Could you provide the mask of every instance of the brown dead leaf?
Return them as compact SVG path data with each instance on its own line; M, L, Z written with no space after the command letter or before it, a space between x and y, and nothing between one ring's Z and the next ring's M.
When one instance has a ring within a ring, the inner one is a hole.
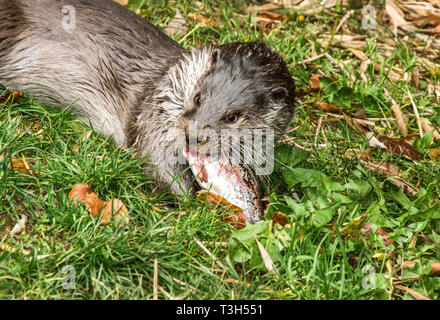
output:
M284 226L288 224L289 224L289 220L287 215L281 212L277 211L272 215L272 216L270 220L272 220L274 224L281 224L279 225Z
M381 64L375 63L374 62L373 66L376 71L383 72L391 79L397 81L403 81L404 77L404 75L403 74L399 74L397 70L393 69L389 69L386 67L379 65Z
M420 120L420 122L424 132L428 132L433 131L433 138L436 140L440 140L440 134L438 130L432 125L430 121L426 118L421 117Z
M20 92L16 90L12 92L9 92L6 96L0 97L0 104L6 104L10 103L11 104L16 103L22 96L23 98L23 93Z
M245 216L243 212L236 213L232 212L227 212L223 217L223 221L231 225L238 230L242 229L244 228L246 224L246 220Z
M413 25L412 25L407 21L406 21L404 17L404 13L400 9L395 3L393 0L386 0L385 13L389 16L391 20L393 25L406 31L411 31L415 29Z
M93 131L89 130L87 131L81 135L80 140L82 142L84 142L89 139L90 136L92 132Z
M431 148L430 150L429 148L429 153L432 158L434 159L438 159L440 156L440 149L435 148Z
M250 286L251 284L250 280L242 281L238 281L240 280L227 278L225 280L226 283L237 284L243 285Z
M421 153L415 148L405 140L401 138L392 138L382 135L381 134L378 138L387 148L393 155L397 156L401 156L410 160L417 160L423 157Z
M385 231L380 227L377 228L376 234L381 236L382 237L384 241L384 245L388 246L394 242L394 240L388 240L388 239L390 236L390 234ZM372 225L370 224L365 224L362 228L368 231L364 233L366 234L369 234L369 230L371 229Z
M347 124L352 128L364 134L368 133L367 132L367 130L362 126L361 121L362 121L361 119L357 119L351 118L351 117L344 113L343 112L343 117Z
M439 273L440 271L440 262L433 262L431 265L431 271L435 273Z
M372 150L368 149L362 151L358 149L347 149L344 154L343 157L345 159L351 159L355 157L362 160L369 161L371 160L371 151Z
M86 203L85 205L92 217L96 218L100 216L102 210L106 204L106 202L100 199L99 198L94 192L91 193L87 195Z
M318 107L320 109L325 112L335 113L337 113L335 114L342 113L343 110L344 109L333 104L323 101L319 101L315 103Z
M283 20L287 19L287 15L286 14L273 12L268 11L258 12L257 20L259 20L265 23L276 24L280 24L282 21Z
M129 223L128 209L127 208L121 200L114 198L116 199L110 199L106 204L104 208L102 209L104 212L101 219L102 219L102 224L108 224L111 217L114 221L118 223L118 222L122 222L126 224Z
M209 198L205 198L205 200L209 200L214 203L217 204L225 205L226 206L230 206L233 211L242 211L242 209L232 204L222 197L212 193L207 193L208 197ZM202 198L203 196L203 194L205 193L201 193Z
M99 217L102 212L101 223L103 225L110 223L109 219L112 218L117 222L121 222L128 223L129 221L128 210L121 200L117 199L111 199L107 202L100 199L93 191L92 187L86 184L75 184L68 195L70 200L73 200L74 204L77 205L77 201L86 206L91 216L95 218Z
M201 192L200 197L202 200L211 202L215 204L225 205L230 207L232 211L225 213L223 217L223 221L229 223L234 227L239 230L245 227L246 223L246 219L242 209L230 203L222 197L211 193Z
M419 292L404 286L400 285L394 285L394 287L403 291L405 291L412 295L416 300L431 300L431 298Z
M29 164L27 160L23 154L21 159L16 157L11 157L12 166L13 170L23 173L28 174L33 173ZM8 156L8 154L4 152L5 153L0 154L0 161L4 161Z
M321 88L320 84L320 80L318 80L322 77L324 77L325 76L321 74L317 74L315 73L311 75L310 80L310 88L313 90L320 90Z
M12 157L12 159L11 159L14 170L19 171L21 171L23 173L28 173L28 170L24 161L23 160L18 158Z
M86 204L87 199L87 195L93 193L93 191L92 187L86 184L75 184L69 193L68 196L70 200L73 200L74 204L77 205L77 200L82 204Z
M398 266L393 269L393 273L399 272L399 273L409 267L410 268L414 267L416 264L413 259L412 261L404 261Z
M218 22L204 16L200 14L193 12L191 13L189 13L188 16L191 20L201 22L199 23L204 23L214 27L215 26L219 23Z
M402 187L403 191L411 194L415 194L419 191L417 188L413 187L401 177L401 174L399 168L389 163L384 162L368 161L360 160L361 165L362 164L371 170L387 176L393 178L389 180L397 186Z
M391 107L391 111L392 111L396 119L396 123L400 133L402 136L406 136L408 132L407 128L408 118L402 113L400 108L399 105L395 104L394 103Z
M366 113L364 109L361 109L357 110L354 114L353 112L353 117L358 121L362 119L366 119L367 117Z

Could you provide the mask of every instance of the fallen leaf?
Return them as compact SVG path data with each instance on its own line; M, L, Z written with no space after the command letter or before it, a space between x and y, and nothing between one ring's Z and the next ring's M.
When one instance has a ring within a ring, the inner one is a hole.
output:
M77 205L77 200L81 202L80 203L85 205L87 200L87 195L93 193L93 191L92 187L86 184L75 184L69 193L68 196L70 200L73 200L74 204Z
M92 217L96 218L100 216L102 210L107 203L106 202L101 200L96 194L92 192L93 193L87 194L86 202L85 205Z
M360 109L354 113L353 116L355 118L358 120L359 119L366 119L367 117L366 113L364 109Z
M424 132L428 132L433 131L433 138L436 140L440 140L440 134L438 130L434 127L428 119L421 117L420 120L421 125L424 131Z
M284 226L288 224L289 224L289 220L287 215L281 212L277 211L275 211L270 220L272 220L274 224L281 224L279 225Z
M319 101L315 103L318 107L320 109L325 112L336 113L341 113L343 110L344 109L333 104L325 102L326 101Z
M207 199L216 204L227 205L225 206L230 206L233 211L242 211L242 209L232 204L222 197L212 193L207 193L208 197L208 199ZM201 193L202 199L204 193ZM206 199L206 197L204 198Z
M440 262L433 262L431 265L431 271L435 273L439 273L440 271Z
M415 27L405 20L403 12L399 9L397 5L391 0L386 0L385 11L385 12L390 18L392 22L392 25L399 27L405 31L411 31L415 29Z
M230 207L230 209L233 211L225 213L223 217L223 221L229 223L235 228L239 230L245 227L246 223L246 219L242 209L230 203L222 197L211 193L206 192L202 192L198 194L203 201L209 201L215 204L218 204Z
M407 287L406 287L399 285L394 285L394 287L403 291L405 291L412 295L416 300L431 300L431 298L419 292L414 290Z
M371 151L370 149L362 150L364 151L357 149L352 149L350 148L345 151L344 156L343 154L344 159L351 159L354 157L355 157L362 160L370 161L371 159Z
M121 221L125 223L129 222L128 210L121 200L117 199L111 199L106 202L100 199L93 191L92 187L86 184L75 184L69 194L68 193L69 199L73 201L75 205L77 205L77 201L86 206L91 216L95 218L99 217L102 213L101 224L104 225L110 223L109 219L112 218L117 222Z
M246 280L246 282L235 279L226 278L225 281L227 283L243 285L250 286L251 284L252 283L248 280Z
M187 14L189 15L187 16L194 21L198 21L198 22L207 24L214 27L215 26L217 25L217 22L200 14L194 13L195 12Z
M399 275L401 271L402 271L409 267L410 268L414 267L416 264L414 260L412 261L403 261L399 266L394 268L392 273L399 272Z
M114 198L116 199L110 199L107 203L104 208L103 207L104 212L101 219L102 219L102 224L106 224L109 223L109 218L113 218L115 222L122 222L126 224L129 223L128 209L127 208L121 200Z
M320 74L315 74L317 73L310 75L310 88L313 90L320 90L321 88L320 83L320 79L321 77L325 77L327 76Z
M410 160L417 160L422 158L423 156L419 151L410 144L401 138L392 138L382 135L381 134L378 138L394 156L401 156Z
M367 132L365 135L367 139L370 146L373 147L378 147L386 150L387 148L385 144L381 142L375 137L373 132Z
M264 247L260 242L254 234L254 237L258 247L266 269L270 272L274 269L274 265L273 261L270 256L266 249Z
M434 159L438 159L440 156L440 149L434 148L430 148L429 151L430 156Z
M12 157L11 159L14 170L19 171L24 173L28 173L28 170L26 165L24 161L23 160L18 158Z
M15 157L11 157L12 167L15 171L17 171L28 174L29 173L31 168L26 159L24 155L22 153L22 159ZM4 161L8 155L7 153L2 153L0 156L0 161Z
M389 180L397 186L402 187L404 192L412 194L416 194L419 190L417 188L413 187L401 177L399 168L389 163L383 162L372 162L361 160L359 162L371 170L387 176L394 178Z
M364 134L368 133L367 132L367 130L362 126L360 122L364 120L360 119L354 119L348 116L347 114L343 113L342 114L344 119L350 127Z
M390 234L385 231L380 227L377 228L376 234L381 236L382 237L384 241L384 245L388 246L394 242L394 240L388 240L388 239L390 236ZM370 234L369 230L371 229L372 225L370 224L365 224L362 228L368 231L364 233L366 234Z
M23 98L23 93L20 92L16 90L12 92L10 92L5 96L4 97L0 97L0 104L13 104L17 102L22 96Z
M399 105L395 104L394 103L391 107L391 111L392 111L396 119L396 123L400 133L402 136L406 136L408 132L407 128L408 118L402 113L400 108Z
M280 24L282 21L283 20L287 19L287 15L281 13L266 11L261 11L263 12L259 12L257 16L257 22L258 20L267 24Z

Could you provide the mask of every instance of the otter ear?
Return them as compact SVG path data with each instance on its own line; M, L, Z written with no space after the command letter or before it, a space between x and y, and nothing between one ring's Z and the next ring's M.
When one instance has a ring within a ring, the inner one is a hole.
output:
M214 66L218 61L220 57L220 49L214 49L212 52L210 61L212 66Z
M270 91L269 95L272 100L276 102L280 102L283 99L287 97L288 93L286 89L281 87L276 87L278 88L274 88Z

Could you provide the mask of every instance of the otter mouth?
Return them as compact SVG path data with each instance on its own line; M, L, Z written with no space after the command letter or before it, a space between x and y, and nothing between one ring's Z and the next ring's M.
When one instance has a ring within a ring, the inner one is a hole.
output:
M264 214L259 183L251 169L232 163L229 159L216 157L198 153L187 147L184 150L184 155L199 186L203 189L207 190L211 193L220 197L234 206L239 207L243 212L247 221L253 224L262 220Z

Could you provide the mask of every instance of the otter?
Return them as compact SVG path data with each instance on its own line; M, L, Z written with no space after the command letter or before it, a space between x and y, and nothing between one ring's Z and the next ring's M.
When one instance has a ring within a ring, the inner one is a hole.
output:
M38 102L58 108L69 107L85 122L106 136L112 136L118 146L134 149L138 156L147 156L151 163L146 170L154 169L160 189L168 187L176 194L183 194L196 189L194 176L184 161L172 161L182 149L181 139L177 139L172 130L181 128L188 134L189 123L196 123L198 128L215 131L266 128L273 129L276 141L284 134L294 115L294 82L283 59L261 42L237 42L218 45L212 44L187 50L155 26L126 8L110 0L0 0L0 83L8 88L21 90ZM209 145L208 139L202 137L196 140L200 147Z

